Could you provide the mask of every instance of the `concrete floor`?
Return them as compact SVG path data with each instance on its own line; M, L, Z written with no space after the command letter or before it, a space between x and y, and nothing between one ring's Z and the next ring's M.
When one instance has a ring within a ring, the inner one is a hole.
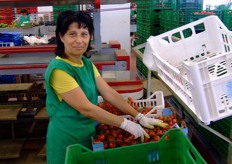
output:
M24 143L20 153L20 157L19 158L5 159L0 159L0 164L46 164L46 160L45 156L42 156L39 154L42 148L45 143L45 139L34 139L32 140L26 140Z

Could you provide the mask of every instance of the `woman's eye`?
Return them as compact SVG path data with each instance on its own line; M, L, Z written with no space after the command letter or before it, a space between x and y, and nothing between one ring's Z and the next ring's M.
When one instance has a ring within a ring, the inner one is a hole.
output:
M72 33L68 34L72 37L77 35L75 33Z
M82 33L83 38L84 37L88 37L90 35L87 33Z

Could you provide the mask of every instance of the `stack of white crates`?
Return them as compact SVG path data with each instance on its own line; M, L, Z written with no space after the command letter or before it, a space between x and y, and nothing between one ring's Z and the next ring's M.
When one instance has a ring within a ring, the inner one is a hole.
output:
M232 115L232 32L227 29L226 27L217 16L209 16L199 20L164 33L157 36L151 36L148 40L146 48L148 47L152 47L152 56L155 62L156 68L158 75L192 111L196 115L198 119L206 125L209 125L211 121L216 121ZM197 31L195 27L202 27L203 31ZM187 31L189 35L185 35Z

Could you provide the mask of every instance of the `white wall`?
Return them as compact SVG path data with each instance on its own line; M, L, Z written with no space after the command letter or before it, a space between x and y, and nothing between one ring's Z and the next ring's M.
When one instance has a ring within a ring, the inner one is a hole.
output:
M206 5L210 5L215 6L223 4L227 4L232 0L203 0L203 8L204 10Z
M125 49L129 55L131 54L130 51L131 51L130 36L130 3L126 3L126 4L105 5L101 5L101 23L100 27L101 31L101 36L102 42L106 42L107 43L111 40L117 40L119 41L121 45L121 49Z

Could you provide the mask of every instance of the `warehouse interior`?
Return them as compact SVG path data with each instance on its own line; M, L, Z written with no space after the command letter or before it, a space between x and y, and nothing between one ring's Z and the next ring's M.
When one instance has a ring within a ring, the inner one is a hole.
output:
M170 125L170 130L160 136L159 141L151 141L150 144L137 142L137 145L129 144L125 147L117 143L117 148L113 147L109 148L104 145L107 141L98 142L93 141L93 148L100 145L99 150L75 152L75 148L66 151L66 164L73 164L82 159L82 163L124 163L128 160L134 163L175 163L191 163L232 164L232 51L232 4L230 0L163 0L90 0L86 1L72 0L39 0L35 1L25 0L2 0L0 4L0 164L27 164L31 163L40 164L46 164L46 138L49 119L46 107L46 99L45 72L51 60L56 57L54 53L56 46L56 23L59 15L62 11L69 10L77 11L82 10L88 12L92 17L95 30L91 43L93 49L88 52L90 59L106 82L126 100L132 99L136 102L147 102L151 100L157 101L152 107L156 113L150 117L161 118L167 108L177 122ZM21 9L27 9L34 22L20 25L14 22L21 14ZM162 109L158 109L160 92L162 92ZM106 103L99 94L98 99L99 105ZM119 161L112 160L112 157L119 158ZM141 150L141 155L135 154ZM151 149L155 150L150 155ZM127 153L126 157L122 152ZM146 107L142 105L142 110Z

